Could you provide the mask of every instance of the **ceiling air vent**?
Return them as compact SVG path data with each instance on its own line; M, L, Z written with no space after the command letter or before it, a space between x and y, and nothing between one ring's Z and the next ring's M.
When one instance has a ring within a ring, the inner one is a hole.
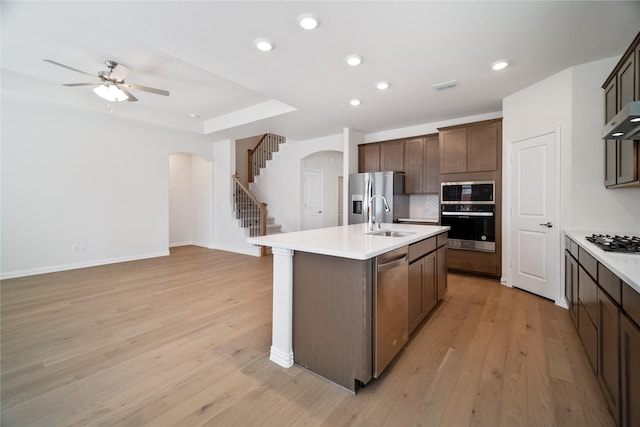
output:
M453 80L441 83L440 83L433 85L432 86L433 89L439 91L452 88L456 86L457 84L457 80Z

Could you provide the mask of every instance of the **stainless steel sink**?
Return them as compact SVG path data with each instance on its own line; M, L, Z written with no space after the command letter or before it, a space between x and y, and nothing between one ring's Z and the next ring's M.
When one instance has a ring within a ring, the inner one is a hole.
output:
M380 231L376 231L365 233L367 234L376 236L397 237L403 237L415 234L414 232L403 231L383 230L378 230Z

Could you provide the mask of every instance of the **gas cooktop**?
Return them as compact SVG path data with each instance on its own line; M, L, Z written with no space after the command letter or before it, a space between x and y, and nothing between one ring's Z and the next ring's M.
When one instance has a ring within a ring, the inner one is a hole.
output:
M623 236L615 235L615 236L599 234L592 234L591 236L587 236L586 239L606 251L625 253L640 254L640 237L634 236Z

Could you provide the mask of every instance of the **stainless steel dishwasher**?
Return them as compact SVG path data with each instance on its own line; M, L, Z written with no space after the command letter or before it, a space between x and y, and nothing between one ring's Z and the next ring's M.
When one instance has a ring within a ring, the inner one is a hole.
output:
M406 246L381 255L376 258L376 268L377 272L374 293L374 375L376 379L384 370L408 340L408 249Z

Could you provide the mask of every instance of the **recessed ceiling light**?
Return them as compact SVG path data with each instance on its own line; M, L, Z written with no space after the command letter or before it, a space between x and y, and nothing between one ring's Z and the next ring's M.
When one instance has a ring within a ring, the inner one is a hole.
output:
M351 106L359 106L361 103L362 102L358 99L351 99L349 102Z
M637 122L640 122L640 117L637 117L632 119L629 121L635 123Z
M379 81L381 82L376 83L376 88L380 90L384 90L388 89L390 85L388 82L384 81Z
M510 65L510 61L508 60L500 60L491 64L491 68L496 71L501 70L509 66Z
M363 58L359 55L354 54L346 57L345 60L349 66L356 66L360 65L363 61Z
M256 39L254 43L258 49L264 52L266 52L270 51L274 48L274 44L269 40L264 38L259 38L261 39Z
M615 132L617 133L612 133L611 136L616 137L618 137L624 135L624 132Z
M298 22L301 27L306 30L312 30L316 28L319 24L319 21L317 17L312 14L308 13L302 15L298 17Z

